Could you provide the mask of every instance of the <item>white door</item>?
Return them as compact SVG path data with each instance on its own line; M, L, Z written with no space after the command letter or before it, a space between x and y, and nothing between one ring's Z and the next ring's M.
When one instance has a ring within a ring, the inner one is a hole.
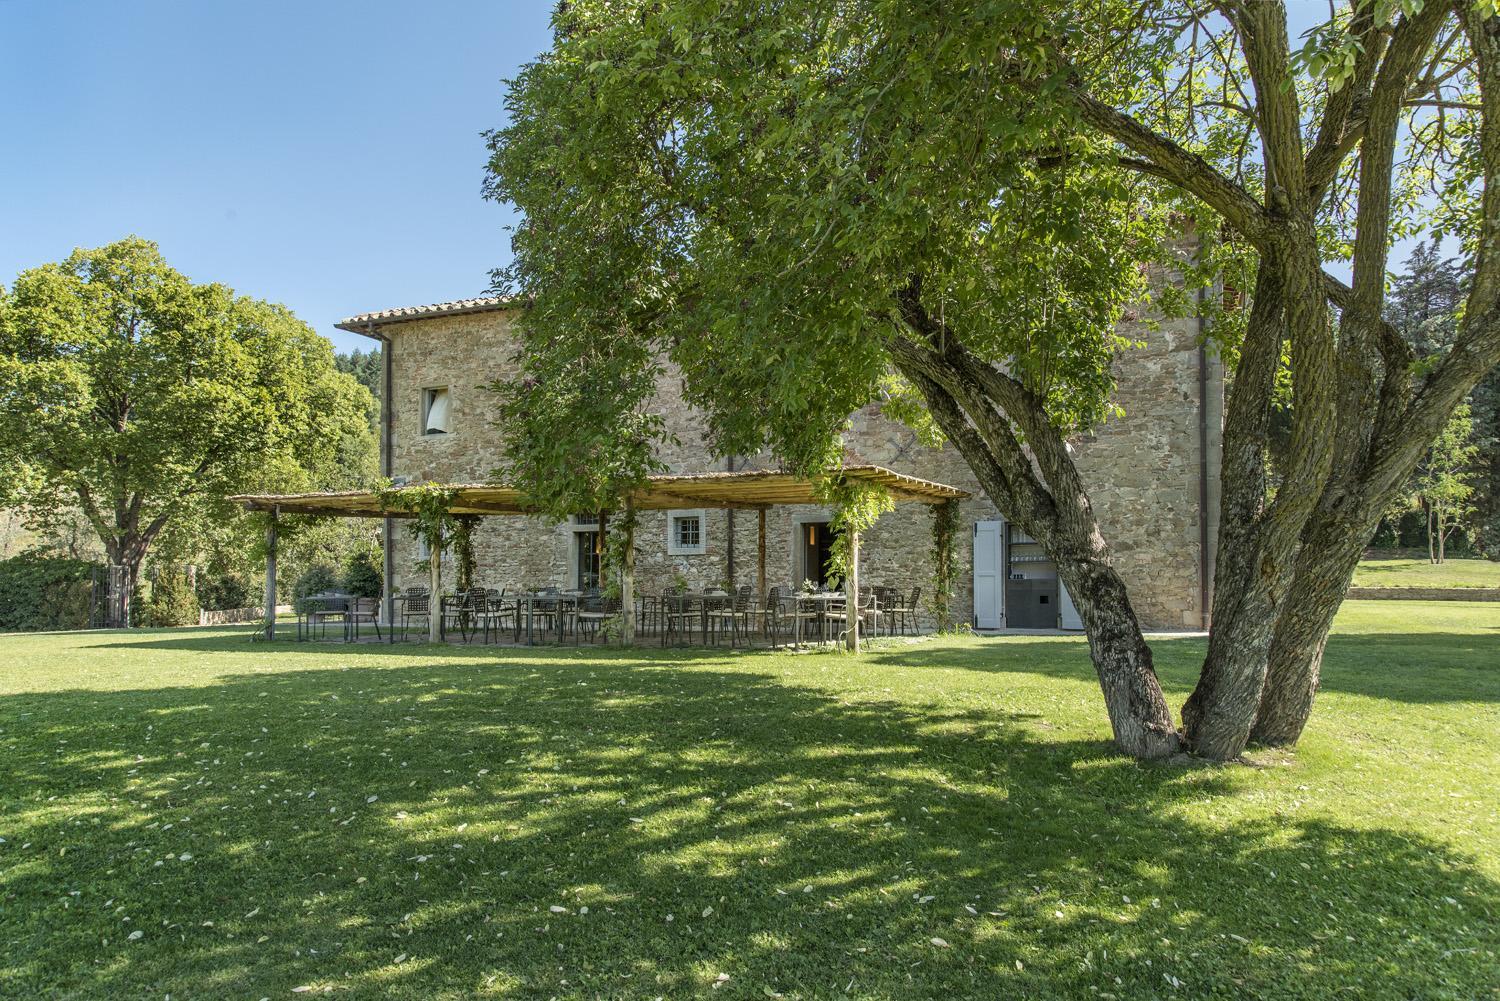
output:
M973 548L973 584L975 627L979 629L1001 629L1003 622L1003 562L1002 557L1003 521L979 521L975 524Z
M1064 583L1059 579L1060 606L1059 611L1059 618L1060 628L1064 630L1083 630L1083 625L1079 613Z

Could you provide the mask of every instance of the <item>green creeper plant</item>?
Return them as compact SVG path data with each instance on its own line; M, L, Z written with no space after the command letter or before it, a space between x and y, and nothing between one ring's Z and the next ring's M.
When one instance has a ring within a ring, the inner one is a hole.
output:
M473 532L479 522L479 517L475 515L460 515L454 517L454 527L452 537L452 551L455 557L457 581L456 586L459 591L466 591L473 587L476 569L476 560L473 548Z
M831 575L830 586L838 587L847 579L851 570L851 546L854 533L862 533L873 527L881 515L894 509L894 500L888 490L878 485L834 474L820 479L817 489L820 499L832 508L829 525L833 535L829 558Z
M402 512L410 517L405 519L408 534L426 547L430 553L440 552L454 542L459 530L459 520L451 510L457 490L432 481L398 486L386 483L376 489L377 500L382 511Z
M931 506L932 530L932 567L930 607L940 633L953 629L952 607L957 575L957 561L956 546L960 525L959 501L955 498Z

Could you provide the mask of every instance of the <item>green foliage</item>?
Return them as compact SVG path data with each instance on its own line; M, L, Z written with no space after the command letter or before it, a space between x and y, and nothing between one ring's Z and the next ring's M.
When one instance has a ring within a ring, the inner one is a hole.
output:
M344 590L355 596L363 598L378 598L382 596L383 569L376 555L368 549L353 551L345 560L341 582Z
M334 354L334 363L337 371L349 375L369 392L372 400L378 403L383 389L383 366L381 349L375 348L368 351L356 350ZM378 416L378 406L375 411Z
M982 11L936 8L920 19L884 2L859 2L829 18L826 4L687 3L668 5L592 1L560 11L552 52L524 68L508 94L509 125L492 133L488 196L517 204L527 219L514 235L514 264L497 275L501 288L526 298L522 372L499 389L508 460L501 474L558 513L614 506L623 489L646 473L664 432L647 405L658 378L681 376L686 397L705 417L705 438L719 454L774 454L792 471L811 476L838 466L848 414L876 400L930 436L931 425L908 387L892 384L888 339L907 335L897 317L903 296L920 276L927 310L983 359L1004 365L1040 397L1059 429L1089 428L1112 413L1113 358L1130 343L1116 333L1117 322L1148 290L1143 262L1165 254L1166 213L1100 146L1070 131L1060 94L1039 100L1033 90L1050 72L1038 31L1048 23L1020 4L988 5ZM997 49L1022 53L1018 76L990 72Z
M299 611L305 610L305 600L311 595L338 590L341 583L340 577L333 567L327 564L319 563L311 566L296 579L293 589L294 607Z
M849 576L852 565L852 544L855 533L862 533L873 527L881 515L894 509L894 500L888 489L862 481L851 480L839 475L831 475L820 480L817 489L820 500L832 508L829 526L834 534L829 557L829 585L836 587Z
M603 578L601 593L607 597L617 598L622 596L622 583L628 548L633 546L640 518L633 506L628 506L609 516L601 561L601 571Z
M1440 563L1444 559L1448 537L1457 528L1475 511L1469 502L1475 492L1471 481L1472 469L1478 449L1473 443L1474 431L1470 406L1466 403L1458 408L1417 467L1414 480L1419 502L1429 511L1429 535L1435 559Z
M215 610L236 609L258 604L258 600L253 593L250 581L244 575L232 571L219 574L199 572L197 584L197 598L202 609Z
M947 632L953 628L952 605L957 583L957 543L960 524L959 500L951 499L931 507L932 523L932 573L929 605L939 632Z
M452 551L455 557L457 578L456 586L459 591L465 591L473 587L477 566L472 542L473 532L479 522L478 516L470 515L462 515L454 518L454 529L452 537Z
M87 561L31 550L0 561L0 632L15 631L83 629L89 625L92 595L92 578L99 565Z
M154 627L197 625L200 607L183 567L160 565L152 582L147 611L147 623Z
M23 456L26 473L16 498L38 524L82 510L114 562L137 568L158 539L168 536L171 560L193 561L204 551L247 545L254 521L222 501L228 493L348 487L364 484L374 472L375 441L368 419L371 396L350 377L335 370L331 346L283 307L236 295L222 284L195 285L165 262L155 244L134 237L23 272L8 291L0 288L0 467Z
M433 553L441 552L459 529L459 520L450 512L456 492L453 488L430 482L399 486L388 484L378 487L376 493L382 510L403 512L412 516L406 522L408 531L412 538L424 544Z

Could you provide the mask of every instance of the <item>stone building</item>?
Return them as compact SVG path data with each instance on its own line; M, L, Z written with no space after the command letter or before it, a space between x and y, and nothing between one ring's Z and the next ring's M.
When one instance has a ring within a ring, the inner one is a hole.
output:
M1118 362L1120 416L1072 444L1098 517L1144 626L1159 629L1201 629L1206 623L1215 530L1223 377L1217 360L1202 350L1196 321L1184 320L1129 331L1144 347L1127 351ZM382 460L387 475L404 482L480 483L488 480L499 460L494 401L484 386L510 373L515 349L511 331L518 309L502 299L483 298L362 314L337 325L382 342L385 361ZM874 404L853 415L845 450L860 461L961 488L972 494L961 506L960 573L954 615L980 629L1078 627L1076 615L1046 556L991 503L956 450L925 448L909 428L883 416ZM684 578L692 586L755 582L759 540L757 512L709 509L641 513L637 534L636 587L648 592ZM489 586L589 586L598 578L597 525L592 514L561 524L526 516L485 518L473 538L481 582ZM931 513L924 505L902 504L862 537L861 584L930 589ZM767 514L767 584L787 588L825 577L829 510L811 506L774 507ZM762 467L755 459L714 459L702 440L701 421L683 401L675 378L660 379L658 405L679 444L660 456L673 474ZM399 528L391 540L396 585L424 582L426 553Z

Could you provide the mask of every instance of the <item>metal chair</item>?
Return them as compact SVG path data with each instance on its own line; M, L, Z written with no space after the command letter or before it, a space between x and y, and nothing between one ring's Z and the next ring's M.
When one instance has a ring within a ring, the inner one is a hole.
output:
M490 633L493 628L497 637L505 630L508 620L514 628L519 612L519 602L514 600L506 602L506 588L497 589L485 589L485 607L480 619L483 630L483 642L490 643Z
M346 618L346 638L357 641L359 634L359 624L366 621L374 627L378 642L382 637L379 621L379 600L372 598L352 598L349 602Z
M604 597L594 594L580 597L575 618L575 645L580 645L583 631L588 628L592 638L596 640L603 625L612 618L618 616L621 610L621 599L614 597Z
M909 598L904 601L900 613L901 629L902 635L905 635L906 622L909 616L913 626L913 633L919 632L920 624L920 600L921 590L920 586L914 586Z
M326 638L326 626L329 621L335 620L343 624L347 633L350 597L332 592L321 592L304 598L299 612L298 639L302 639L305 627L307 639L311 640L316 629L320 638Z
M703 613L703 599L695 596L682 594L663 595L661 611L661 626L662 646L668 646L674 638L681 639L684 635L690 643L695 625L702 623Z
M870 624L870 635L874 638L878 638L880 634L880 622L882 613L879 591L883 589L872 589L868 594L861 594L858 612L858 618L861 624L861 629L867 620Z
M450 624L459 630L462 641L467 643L471 633L478 630L487 611L487 595L483 588L471 588L466 591L456 593L450 602L445 600L443 604L443 627L445 635Z
M410 628L412 620L421 620L425 627L430 629L431 609L431 596L426 588L410 587L402 598L401 603L402 637L404 641L410 641Z
M775 647L784 612L780 586L774 586L769 589L763 605L754 609L752 614L759 619L760 626L763 634L767 636L771 647Z
M744 586L730 601L726 600L711 611L710 616L716 624L715 639L716 644L719 629L727 623L730 629L731 647L737 646L742 632L748 632L750 623L753 616L753 590Z

